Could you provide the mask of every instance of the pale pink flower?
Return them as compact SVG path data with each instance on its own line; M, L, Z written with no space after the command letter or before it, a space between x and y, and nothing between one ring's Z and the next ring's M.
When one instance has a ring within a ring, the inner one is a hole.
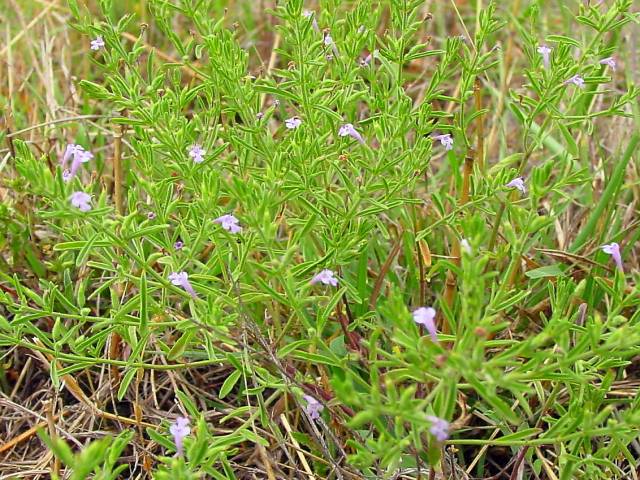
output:
M220 224L222 228L233 234L239 233L242 231L242 227L239 226L239 220L234 216L229 214L225 214L215 219L214 222Z
M285 120L285 124L286 128L291 129L295 129L299 127L302 123L302 121L299 117L295 116Z
M574 75L574 76L570 78L563 83L566 85L570 83L571 83L575 85L580 88L584 88L585 86L585 82L582 76L578 75Z
M438 442L443 442L449 438L450 432L450 424L445 420L441 418L434 416L428 415L426 419L432 423L429 429L430 433L435 437Z
M350 136L362 144L366 143L361 135L350 122L341 126L339 130L338 135L342 137Z
M453 139L450 134L446 133L448 134L443 134L435 136L434 135L434 139L440 141L441 145L445 148L446 152L453 149Z
M188 153L195 163L202 163L204 160L204 155L206 154L206 150L203 149L201 145L197 144L194 144L194 145L190 147Z
M602 245L601 250L610 255L616 264L618 268L622 271L624 271L620 248L619 244L616 242L611 242L613 243Z
M526 194L526 188L523 177L516 177L505 185L505 187L510 188L515 188L519 190L520 190L523 195Z
M543 60L543 64L545 69L548 69L550 65L550 55L552 51L553 50L549 47L545 45L542 45L537 48L537 52L542 56Z
M91 199L90 195L84 192L80 191L75 191L70 197L70 201L73 206L79 209L83 212L87 212L92 208L90 204Z
M182 456L184 453L184 439L190 434L191 430L189 426L189 419L182 417L177 417L175 422L170 426L170 432L173 436L176 448L177 456Z
M431 307L421 307L413 312L413 318L415 322L425 327L429 333L431 338L434 343L438 343L437 332L435 322L436 310Z
M611 69L615 71L617 65L615 59L612 57L608 57L599 61L599 64L606 65L610 67Z
M312 420L316 420L320 418L320 414L325 407L313 397L309 395L304 394L303 397L307 404L304 408L306 412Z
M90 42L90 49L96 51L105 46L105 43L102 36L97 36L95 39Z
M170 274L168 278L173 285L181 287L194 298L197 298L197 294L188 279L188 273L183 271L184 272L174 272Z
M322 284L336 287L338 284L338 280L335 276L334 272L328 269L324 269L313 277L310 282L312 284L322 283Z

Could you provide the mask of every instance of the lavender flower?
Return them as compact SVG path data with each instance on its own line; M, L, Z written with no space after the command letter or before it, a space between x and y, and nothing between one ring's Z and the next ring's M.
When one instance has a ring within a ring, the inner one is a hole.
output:
M285 120L285 122L286 128L291 129L295 129L299 127L302 123L302 121L299 117L295 116Z
M443 442L448 439L450 434L449 432L450 428L450 424L445 420L441 418L434 416L428 415L426 419L432 423L429 429L430 433L435 437L438 442Z
M178 456L182 456L184 452L184 439L190 434L191 430L189 426L189 419L182 417L177 417L176 421L170 426L170 432L173 436L177 454Z
M519 190L520 190L523 195L526 194L526 188L523 177L516 177L505 185L505 187L510 188L515 188Z
M602 245L601 250L610 255L611 255L618 268L623 272L624 271L619 244L615 242L611 242L613 243Z
M82 150L78 150L74 155L67 181L74 177L77 171L82 163L86 163L93 158L93 154L91 152Z
M202 146L198 144L194 144L194 145L190 147L188 153L195 163L201 163L205 160L203 156L207 153L206 152L202 147Z
M190 294L193 298L197 298L197 293L196 293L188 279L188 273L183 271L184 272L174 272L170 274L168 278L173 285L181 287Z
M307 404L304 408L306 412L312 420L316 420L320 418L320 414L325 407L313 397L309 395L304 394L303 397Z
M606 65L610 67L611 69L615 71L617 65L615 59L612 57L608 57L599 61L599 64Z
M320 31L317 21L315 17L315 11L305 10L302 14L305 18L309 19L310 17L312 20L312 26L315 31L318 32Z
M176 250L180 250L184 247L184 243L181 241L179 240L174 243L174 249Z
M350 122L341 126L338 133L340 137L350 136L362 144L366 143L361 135Z
M324 38L324 44L327 46L329 46L333 44L333 40L329 33L327 33Z
M262 112L258 112L256 115L256 119L259 121L263 119L264 117L264 113Z
M441 145L445 148L446 152L453 149L453 140L450 134L446 133L448 134L443 134L435 136L434 139L440 141Z
M580 88L584 88L585 86L585 82L582 76L578 75L574 75L574 76L564 82L565 85L571 83L575 85Z
M434 343L438 343L437 332L435 321L436 311L431 307L421 307L413 312L413 318L415 322L421 325L425 326L430 335L431 339Z
M97 36L95 39L90 42L90 49L96 51L105 46L105 43L102 36Z
M71 158L79 151L83 151L84 149L82 146L74 144L67 144L60 164L63 169L67 167Z
M147 216L148 220L154 220L156 218L156 214L153 212L148 212Z
M242 231L242 227L239 226L239 220L234 216L229 214L225 214L215 219L214 222L220 224L222 228L233 234L239 233Z
M336 287L338 284L338 280L335 276L334 272L328 269L324 269L313 277L310 282L313 286L313 284L321 283L325 285L328 285Z
M83 212L87 212L92 208L90 204L91 199L90 195L84 192L80 191L75 191L70 197L70 201L73 206L79 209Z
M550 65L550 55L552 51L553 50L549 47L545 45L542 45L537 48L537 52L542 56L543 60L543 64L545 69L548 69Z
M61 163L62 168L66 170L63 173L63 180L66 182L70 181L76 174L81 164L87 162L93 158L93 154L89 151L85 151L81 145L72 144L68 144L65 150L65 152L62 158ZM67 169L70 162L70 170Z

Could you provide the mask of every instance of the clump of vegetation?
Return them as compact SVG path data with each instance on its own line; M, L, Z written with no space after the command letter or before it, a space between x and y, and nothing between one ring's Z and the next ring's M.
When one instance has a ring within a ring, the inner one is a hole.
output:
M26 478L280 479L284 478L373 479L429 478L592 479L635 478L638 455L640 326L638 280L638 72L636 47L640 17L631 0L572 2L551 6L539 1L484 2L404 0L306 3L198 0L141 0L55 3L11 0L0 11L8 20L6 45L0 49L9 70L0 92L5 112L0 163L0 354L1 473Z

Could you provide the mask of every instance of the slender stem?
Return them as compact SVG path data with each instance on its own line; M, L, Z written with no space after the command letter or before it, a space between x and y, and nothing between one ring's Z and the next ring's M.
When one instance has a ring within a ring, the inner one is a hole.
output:
M114 134L114 144L113 167L115 207L118 215L123 215L122 174L122 162L121 153L123 128Z
M484 160L484 119L483 115L478 115L476 119L476 160L479 170L484 173L485 169ZM474 86L475 107L477 112L482 110L482 95L480 79L476 78Z

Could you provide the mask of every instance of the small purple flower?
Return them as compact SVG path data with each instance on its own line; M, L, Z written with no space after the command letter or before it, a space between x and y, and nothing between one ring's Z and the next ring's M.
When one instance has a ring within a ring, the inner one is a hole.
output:
M432 423L429 429L430 433L435 437L438 442L443 442L449 438L450 432L450 424L445 420L441 418L434 416L428 415L426 419Z
M549 47L545 45L542 45L537 48L537 52L542 56L543 60L543 64L545 69L548 69L550 65L550 55L552 51L553 50Z
M66 170L63 173L63 180L66 182L70 181L75 175L81 164L87 162L93 158L93 154L89 151L85 151L81 145L72 144L68 144L65 150L65 152L62 158L61 163L62 168ZM70 163L70 170L67 169Z
M303 17L304 17L308 19L312 19L312 26L315 31L319 32L320 30L315 16L315 12L310 10L306 10L302 12Z
M580 88L584 88L585 86L585 82L582 76L578 75L574 75L574 76L564 82L565 85L571 83L575 85Z
M445 148L446 152L453 149L453 139L450 134L446 133L448 134L443 134L435 136L434 135L434 139L440 141L441 145Z
M263 119L264 117L264 113L262 112L258 112L256 115L256 119L259 121Z
M618 268L623 272L624 271L619 244L616 242L611 242L613 243L602 245L601 250L610 255L611 255Z
M325 407L313 397L309 395L304 394L303 397L307 403L304 407L306 412L312 420L316 420L320 418L320 414Z
M324 44L327 46L329 46L333 44L333 40L329 33L327 33L324 38Z
M90 42L90 49L96 51L105 46L105 43L102 36L97 36L95 39Z
M73 156L73 160L71 166L68 177L69 180L74 177L76 173L82 163L86 163L92 159L93 155L91 152L82 150L77 150Z
M611 69L615 71L617 65L615 59L612 57L608 57L599 61L599 64L606 65L610 67Z
M438 343L437 332L435 322L436 310L431 307L421 307L413 312L413 318L415 322L425 327L429 333L431 338L434 343Z
M90 204L91 199L90 195L84 192L80 191L75 191L70 197L70 201L73 206L79 209L83 212L87 212L92 208Z
M82 151L84 150L82 146L74 144L67 144L60 164L62 168L66 168L68 165L71 158L75 155L77 151Z
M350 122L341 126L338 133L340 137L350 136L362 144L366 143L361 135Z
M526 193L526 188L523 177L516 177L505 185L505 187L510 188L515 188L521 191L521 192L524 196Z
M179 240L174 243L174 249L176 250L180 250L184 247L184 243L181 241Z
M197 298L197 293L196 293L188 279L188 273L183 271L184 272L174 272L170 274L168 278L173 285L181 287L190 294L193 298Z
M242 231L242 227L239 226L239 220L234 216L229 214L225 214L215 219L214 222L220 224L222 228L233 234L239 233Z
M202 163L204 160L204 156L206 152L202 147L202 146L198 144L194 144L194 145L190 147L188 153L195 163Z
M286 128L291 129L295 129L299 127L302 123L302 121L299 117L295 116L285 120L285 124Z
M324 269L313 277L310 282L313 285L319 283L336 287L338 284L338 280L335 276L334 272L328 269Z
M153 212L148 212L147 216L148 220L154 220L156 218L156 214Z
M184 439L190 434L191 430L189 426L189 419L182 417L177 417L175 422L170 426L170 432L173 436L177 454L178 456L182 456L184 452Z

